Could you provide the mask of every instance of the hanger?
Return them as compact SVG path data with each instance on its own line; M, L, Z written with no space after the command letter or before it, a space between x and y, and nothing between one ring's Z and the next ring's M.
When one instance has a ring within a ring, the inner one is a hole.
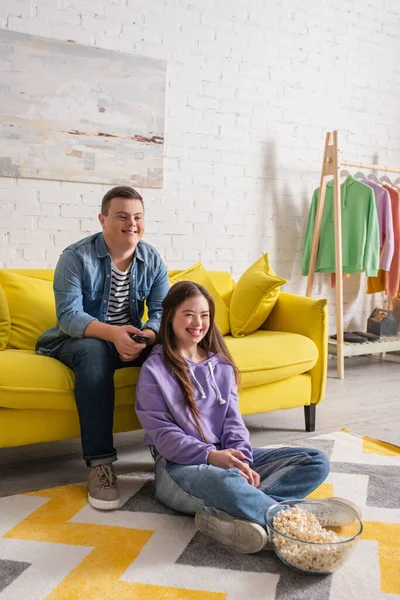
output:
M400 177L395 180L393 185L398 186L400 186Z
M340 172L340 178L345 177L346 177L346 178L351 176L351 174L346 169L342 169Z
M375 182L379 184L381 184L381 183L378 178L377 178L375 174L371 173L368 175L368 179L370 179L370 180Z
M387 175L383 175L380 179L380 182L384 183L388 183L389 185L393 186L393 184L389 177Z
M354 178L361 180L365 180L367 179L365 175L361 172L362 171L358 172L354 174Z

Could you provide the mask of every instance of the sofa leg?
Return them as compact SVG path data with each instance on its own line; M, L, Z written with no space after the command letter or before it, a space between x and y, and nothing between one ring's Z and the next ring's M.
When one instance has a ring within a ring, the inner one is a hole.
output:
M307 432L314 432L315 430L316 412L316 404L310 404L312 405L304 406L305 426Z

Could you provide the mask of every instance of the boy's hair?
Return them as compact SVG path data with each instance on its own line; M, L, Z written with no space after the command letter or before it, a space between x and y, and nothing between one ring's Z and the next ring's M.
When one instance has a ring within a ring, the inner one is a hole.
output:
M108 191L105 195L102 200L101 209L101 214L107 216L112 199L117 197L131 199L135 199L140 200L144 210L144 204L142 196L134 189L130 187L126 186L117 186Z
M204 441L206 440L200 424L200 412L194 398L193 387L188 374L187 364L185 360L177 351L177 342L172 325L173 319L177 309L183 302L189 298L200 295L204 296L208 302L210 318L209 328L206 334L198 344L208 352L213 352L219 355L233 368L236 385L240 384L240 373L231 356L222 336L215 323L215 306L213 298L204 287L199 284L189 281L184 281L174 284L169 290L162 303L163 311L157 340L162 344L166 365L176 378L193 417L196 425Z

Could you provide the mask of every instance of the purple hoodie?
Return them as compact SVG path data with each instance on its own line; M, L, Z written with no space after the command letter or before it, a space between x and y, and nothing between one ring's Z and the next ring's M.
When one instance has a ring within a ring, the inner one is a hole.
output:
M162 346L158 344L141 368L136 390L136 412L145 433L144 445L154 445L158 452L169 461L181 464L192 465L207 464L208 453L215 448L215 444L221 444L221 449L234 448L242 451L250 465L253 461L252 450L249 440L249 434L238 407L238 398L233 369L221 356L210 353L209 358L200 363L187 360L188 370L193 386L195 400L200 410L200 423L207 442L203 441L194 421L177 380L167 369L165 365Z

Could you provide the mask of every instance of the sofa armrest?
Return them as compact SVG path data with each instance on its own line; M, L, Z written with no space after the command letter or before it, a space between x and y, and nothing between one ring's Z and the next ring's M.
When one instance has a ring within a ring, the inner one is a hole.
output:
M319 357L317 363L311 370L312 383L311 404L317 404L323 400L325 393L327 373L328 345L328 323L327 300L323 299L317 300L303 296L281 292L276 305L261 329L275 331L280 331L300 334L311 339L317 347Z

